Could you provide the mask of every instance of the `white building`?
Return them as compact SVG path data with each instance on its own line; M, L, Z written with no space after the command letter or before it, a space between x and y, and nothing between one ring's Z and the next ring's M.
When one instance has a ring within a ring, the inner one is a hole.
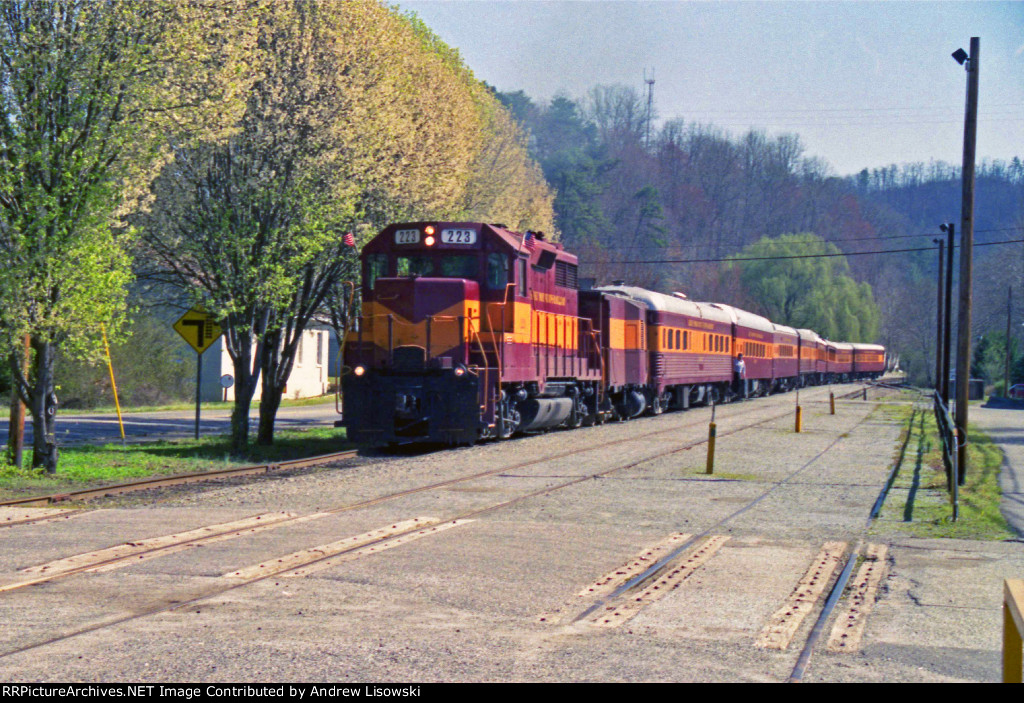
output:
M326 329L307 329L300 340L293 368L282 397L293 399L325 395L328 391L329 372L328 351L330 331ZM201 397L202 401L234 400L233 365L222 336L202 354L202 380ZM225 375L233 377L231 385L225 389L220 381ZM253 400L257 401L261 398L262 381L256 387Z

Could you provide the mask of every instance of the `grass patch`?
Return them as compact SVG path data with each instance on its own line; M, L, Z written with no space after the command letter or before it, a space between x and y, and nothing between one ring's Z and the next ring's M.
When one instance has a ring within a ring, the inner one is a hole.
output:
M1016 534L1011 530L1000 512L1001 493L998 482L1003 456L999 446L974 426L970 426L970 443L968 447L968 470L966 484L959 489L959 520L952 522L952 508L942 456L942 445L934 415L930 405L918 408L911 424L912 409L904 407L899 414L885 410L887 416L908 423L901 434L893 465L899 468L878 520L872 528L873 533L895 533L927 538L949 538L987 540L1002 540L1015 538Z
M307 430L280 430L275 432L275 444L267 447L251 445L247 457L238 458L230 456L230 438L226 435L198 439L129 444L124 448L118 443L99 446L86 445L62 448L57 473L52 476L28 469L19 470L0 461L0 499L12 499L27 495L77 489L151 476L206 471L313 456L351 448L343 428L315 428Z

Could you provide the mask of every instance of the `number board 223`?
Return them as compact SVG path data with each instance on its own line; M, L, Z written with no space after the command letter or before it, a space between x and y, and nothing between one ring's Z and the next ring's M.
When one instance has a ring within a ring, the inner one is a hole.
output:
M477 240L477 234L476 230L470 229L444 229L441 233L441 242L447 244L474 244Z

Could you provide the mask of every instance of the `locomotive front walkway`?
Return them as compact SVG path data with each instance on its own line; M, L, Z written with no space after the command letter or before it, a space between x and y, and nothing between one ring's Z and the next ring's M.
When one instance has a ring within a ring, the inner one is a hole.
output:
M1003 451L1004 458L1000 479L1000 486L1002 493L1001 511L1009 524L1020 536L1024 537L1024 406L1002 407L995 405L971 407L969 414L969 421L983 430Z

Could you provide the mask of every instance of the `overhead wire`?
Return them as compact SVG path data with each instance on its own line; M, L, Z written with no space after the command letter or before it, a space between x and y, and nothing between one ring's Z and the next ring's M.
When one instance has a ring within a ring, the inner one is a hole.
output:
M722 257L698 259L662 259L640 260L625 260L608 263L625 264L670 264L693 263L714 263L800 259L841 257L892 254L899 253L935 251L935 247L909 248L867 251L865 252L838 252L811 254L785 255L757 257ZM995 242L975 242L972 246L977 247L1024 243L1024 239L1017 239ZM959 248L960 244L954 244L954 248Z
M869 241L882 241L889 240L940 236L940 232L924 232L915 234L880 235L876 236L833 239L823 239L819 241L800 242L802 246L826 244L842 244L850 242ZM681 243L677 244L657 245L651 244L616 246L601 246L601 250L606 251L656 250L669 249L696 249L713 247L712 244ZM1011 231L1021 231L1024 227L1020 226L979 229L974 230L975 234ZM751 244L734 245L744 249Z
M894 239L906 239L919 238L925 236L940 236L940 232L921 232L914 234L893 234L874 236L852 237L836 239L821 239L817 241L802 241L798 244L803 247L825 245L836 245L850 243L850 241L876 241ZM709 249L715 246L711 244L675 244L666 246L650 245L630 245L622 247L601 247L601 251L610 252L620 252L675 249ZM975 234L982 234L992 232L1023 231L1024 227L1020 226L1012 227L991 227L984 229L974 229ZM743 250L751 245L735 245ZM927 247L924 251L931 249Z

